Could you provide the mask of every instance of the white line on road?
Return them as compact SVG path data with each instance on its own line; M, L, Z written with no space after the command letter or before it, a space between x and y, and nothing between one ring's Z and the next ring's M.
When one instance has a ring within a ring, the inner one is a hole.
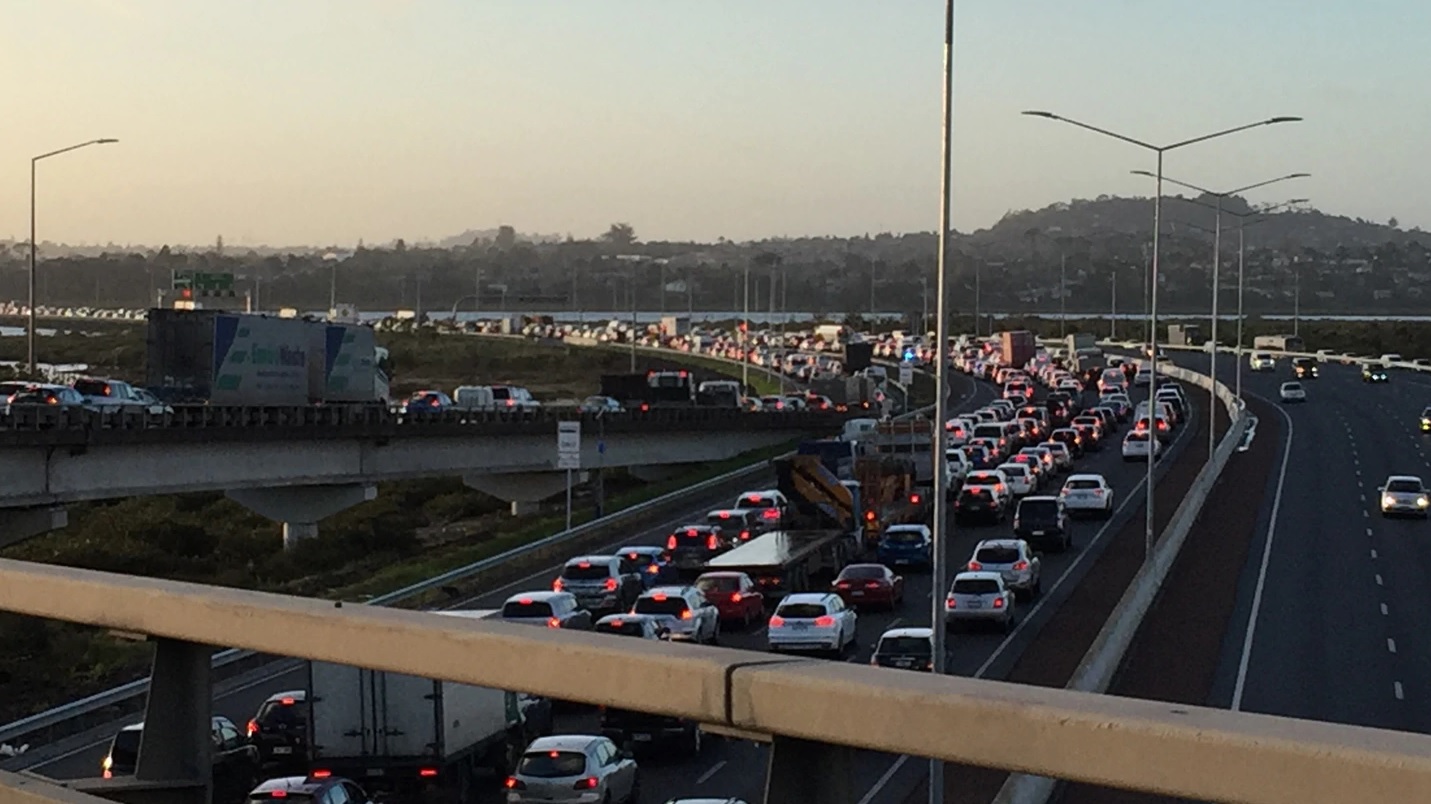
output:
M902 755L884 772L864 796L859 800L857 804L870 804L908 760L908 755Z
M1366 535L1370 537L1374 535L1373 529L1369 527L1366 530ZM1375 550L1372 550L1372 557L1375 558L1376 554Z
M1395 641L1391 638L1387 638L1387 647L1389 652L1393 654L1397 653Z
M1359 495L1360 497L1360 502L1364 504L1366 501L1366 495L1363 493Z
M1364 518L1368 518L1371 516L1370 515L1369 511L1364 509L1363 514Z
M1393 683L1393 690L1397 700L1404 700L1404 691L1401 682L1397 681Z
M707 782L717 773L727 765L727 760L720 760L698 778L696 782L699 785Z
M1268 527L1267 539L1265 543L1240 657L1231 707L1231 711L1240 711L1245 688L1252 648L1266 581L1289 461L1294 432L1294 426L1291 417L1279 406L1274 406L1287 424L1287 436L1281 461L1281 466Z
M1383 579L1380 574L1376 574L1375 577L1376 584L1379 586L1384 586Z
M1381 603L1380 606L1381 613L1384 615L1388 615L1389 613L1388 607L1386 603Z

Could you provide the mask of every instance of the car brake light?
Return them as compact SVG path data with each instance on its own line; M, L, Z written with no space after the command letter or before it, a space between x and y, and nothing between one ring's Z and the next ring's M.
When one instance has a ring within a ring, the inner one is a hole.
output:
M428 778L433 778L438 776L438 768L421 768L418 772L419 777Z
M1101 497L1103 493L1103 489L1094 489L1092 493L1096 497Z
M286 790L275 790L270 792L270 798L285 798L289 795ZM107 774L105 778L110 778Z
M956 599L954 595L951 594L946 597L946 608L952 609L957 607L957 603Z
M997 492L1002 492L1006 489L1003 483L996 483L994 486L994 490Z
M1023 571L1029 569L1029 562L1022 560L1020 560L1013 565L1013 570L1018 571Z
M738 592L736 592L731 594L729 601L733 603L739 603L742 599L742 595Z
M771 627L782 627L784 624L784 618L778 615L775 615L769 618L768 625Z
M659 566L653 563L646 567L646 572L649 574L658 574L660 570Z
M663 602L668 599L666 594L662 592L657 592L652 595L652 599L658 602Z
M554 580L553 585L553 591L560 592L562 591L564 586L563 579L559 578Z
M510 776L506 778L504 785L506 789L513 790L523 790L527 788L521 780Z
M882 582L876 581L870 581L865 584L866 589L875 589L879 588L883 585Z
M247 736L251 738L260 731L260 727L256 720L249 720L247 724Z
M876 518L876 513L871 510L866 512L865 517L866 521L874 521Z
M723 511L718 514L719 518L724 519L728 519L732 516L729 511Z
M314 770L310 775L311 777L320 779L325 778L330 778L332 774L330 770Z
M676 535L672 535L668 538L667 545L667 549L672 550L676 549L678 543Z
M1002 597L996 597L993 603L993 608L1004 608L1004 601Z
M548 618L547 625L550 628L560 628L561 622L557 617Z
M762 514L763 519L771 519L771 520L779 518L780 514L779 510L774 508L768 508Z
M920 495L916 493L917 494L911 494L910 499L910 503L914 505L920 504L921 499Z
M708 537L706 546L708 550L713 551L719 549L719 540L717 536L711 533Z
M967 570L975 572L983 570L981 563L974 561L969 561L967 566Z
M739 535L740 540L748 540L751 535L749 530L742 530Z
M685 620L689 620L693 618L693 612L687 609L680 614L680 619Z
M612 592L616 591L618 587L618 583L616 579L612 578L607 578L604 584L605 591Z
M815 623L816 627L829 627L834 625L835 621L833 617L828 615L827 615L816 618Z
M598 786L599 780L595 777L587 777L577 781L573 787L576 790L585 790L594 789Z

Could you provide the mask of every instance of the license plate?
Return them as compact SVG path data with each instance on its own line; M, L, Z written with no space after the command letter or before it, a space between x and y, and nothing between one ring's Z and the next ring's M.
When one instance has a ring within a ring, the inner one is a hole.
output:
M275 755L290 755L293 753L293 749L290 747L276 747L271 751Z
M1036 530L1038 531L1033 531L1031 535L1036 536L1043 536L1046 532L1042 530Z
M865 595L863 591L852 591L851 594L856 597Z
M632 737L635 742L651 742L653 738L651 734L633 734Z
M976 601L972 601L968 604L969 608L973 609L977 609L982 608L982 601Z
M809 630L809 623L793 623L792 626L794 630L800 631Z

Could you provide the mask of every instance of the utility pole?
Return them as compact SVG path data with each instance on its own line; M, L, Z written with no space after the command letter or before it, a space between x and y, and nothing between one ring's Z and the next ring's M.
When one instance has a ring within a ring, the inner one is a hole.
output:
M749 336L748 332L749 326L750 296L750 261L747 257L744 270L744 309L742 322L740 343L741 347L742 373L742 384L745 389L742 393L748 393L749 385Z
M1110 292L1111 296L1110 311L1110 331L1109 340L1116 340L1117 299L1117 283L1116 266L1110 274Z
M1294 309L1293 313L1294 331L1293 335L1299 335L1300 311L1300 265L1296 262L1294 257L1293 267L1294 279Z
M1061 337L1066 337L1066 254L1061 253L1060 264L1060 331Z

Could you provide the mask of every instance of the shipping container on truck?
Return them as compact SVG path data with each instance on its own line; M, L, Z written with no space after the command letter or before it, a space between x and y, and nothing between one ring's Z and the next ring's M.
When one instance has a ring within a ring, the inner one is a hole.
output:
M1022 368L1035 356L1037 349L1036 340L1032 332L1025 330L1007 331L1000 333L1000 351L1002 364Z
M629 410L649 409L655 407L688 407L696 404L696 387L694 377L688 370L653 371L643 373L607 375L601 377L601 395L613 397L619 401Z
M529 741L519 696L511 692L320 662L308 662L310 773L321 772L358 781L366 790L392 793L407 801L455 799L460 802L475 800L478 790L509 774Z
M1096 339L1094 335L1087 333L1074 333L1066 336L1065 343L1068 354L1073 354L1081 349L1092 348L1096 347Z
M691 327L691 322L689 317L683 316L663 316L660 320L659 329L661 336L671 338L684 336L690 333Z
M810 381L810 392L828 397L840 410L876 410L884 398L876 380L867 376L838 376L821 378Z
M1205 342L1199 325L1193 324L1189 325L1177 324L1170 324L1167 329L1168 345L1179 346L1200 346Z
M1305 345L1301 337L1296 335L1270 335L1255 337L1253 347L1258 350L1286 351L1299 352L1305 351Z
M321 386L310 395L326 403L368 403L387 400L390 395L390 378L388 374L387 350L377 346L375 333L371 327L360 325L313 322L308 325L322 338L322 350L316 353L323 355Z
M207 403L226 405L308 405L311 401L310 388L322 381L324 365L311 329L305 320L207 310L182 310L150 309L147 332L147 385L166 402Z
M842 481L824 467L818 455L798 455L774 461L779 489L792 504L784 519L786 527L759 535L733 549L709 559L705 564L705 571L738 571L747 573L758 585L767 599L774 599L792 593L824 588L819 582L831 580L860 549L858 514L861 504L859 484L854 481Z

